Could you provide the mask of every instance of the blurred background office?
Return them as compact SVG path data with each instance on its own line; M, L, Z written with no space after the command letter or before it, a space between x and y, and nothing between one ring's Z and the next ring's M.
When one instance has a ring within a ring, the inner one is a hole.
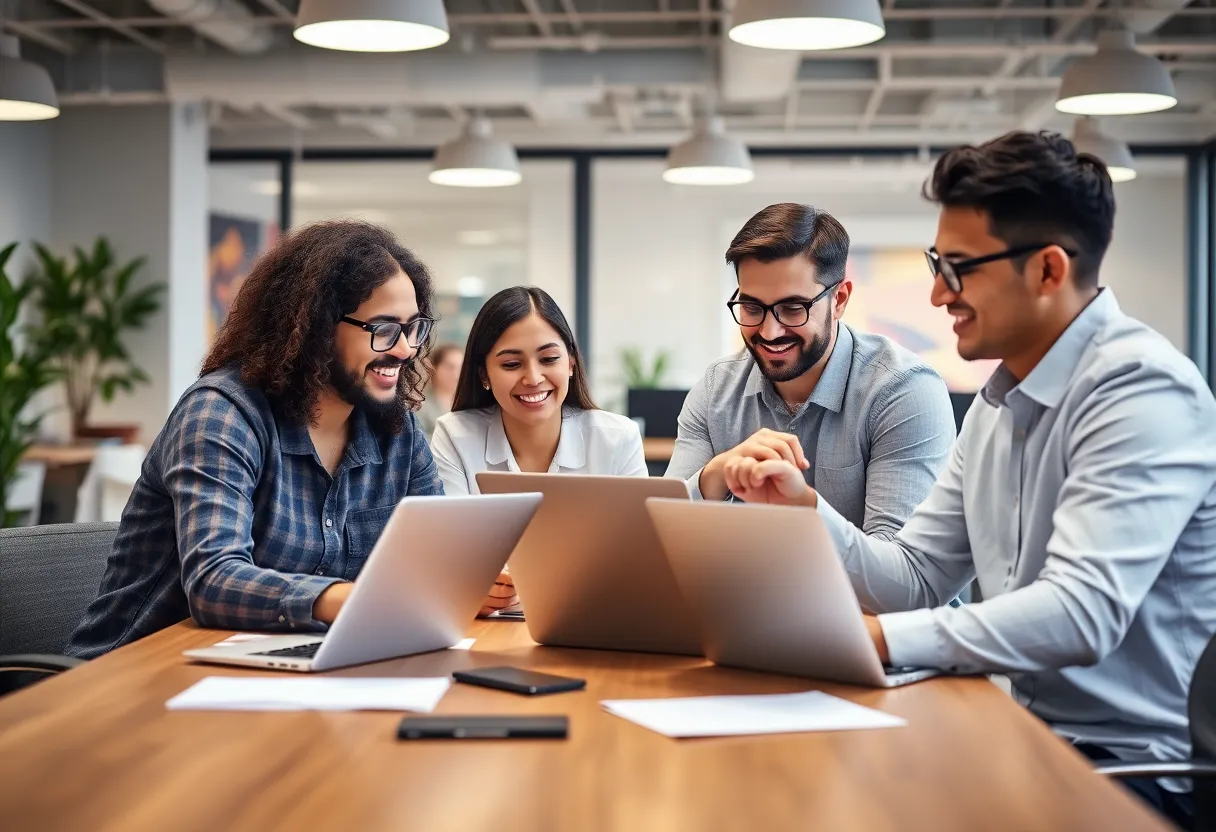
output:
M1216 206L1216 3L1203 0L875 0L792 3L810 23L768 25L746 0L400 0L389 22L360 27L360 0L0 0L0 245L18 244L4 267L9 281L32 289L21 302L7 294L0 357L45 354L47 374L5 375L0 424L0 460L22 460L3 478L13 522L115 519L148 445L196 370L253 261L285 228L330 216L355 216L390 227L431 266L439 295L436 342L461 345L481 302L506 285L541 285L566 311L587 356L595 399L644 423L656 473L683 394L713 359L739 348L738 332L724 305L735 285L722 253L750 214L775 201L809 202L838 216L852 236L850 324L892 337L925 356L946 378L961 410L992 367L958 360L946 314L928 305L929 277L921 252L934 238L936 210L919 197L920 185L941 149L1018 129L1057 129L1103 157L1119 176L1117 232L1102 275L1127 311L1162 332L1212 377ZM93 327L64 326L85 315Z

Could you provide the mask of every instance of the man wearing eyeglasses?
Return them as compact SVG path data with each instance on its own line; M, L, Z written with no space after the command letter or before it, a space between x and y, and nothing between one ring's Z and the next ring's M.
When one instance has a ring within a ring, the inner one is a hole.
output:
M841 321L853 288L845 270L849 249L849 235L832 215L808 205L785 203L766 207L746 223L725 254L737 273L738 290L727 304L739 328L746 350L715 362L688 395L680 416L675 450L666 475L686 480L694 496L710 500L734 499L724 474L732 459L786 459L850 521L879 536L892 537L930 489L956 434L947 391L939 376L913 354L881 336L855 331Z
M932 666L959 673L1008 673L1017 698L1091 758L1143 763L1184 759L1189 753L1187 694L1197 660L1216 631L1216 399L1195 366L1157 333L1122 312L1110 288L1100 287L1099 268L1112 236L1115 206L1112 183L1103 164L1056 134L1015 132L980 146L954 149L938 160L925 194L941 206L936 245L928 254L933 280L930 300L953 315L960 356L1003 361L972 406L945 471L894 541L867 535L844 517L787 462L744 459L727 465L726 483L744 500L816 507L835 541L863 607L879 616L866 619L878 653L893 666ZM1126 780L1143 798L1186 828L1192 806L1185 781ZM940 605L976 577L984 600L955 609Z
M410 409L419 402L420 360L431 326L432 290L427 268L383 229L357 222L332 222L308 226L287 236L257 261L204 363L200 379L185 392L152 446L125 511L99 593L67 645L69 654L91 658L189 617L211 628L322 631L335 618L396 503L404 496L443 493L428 446Z

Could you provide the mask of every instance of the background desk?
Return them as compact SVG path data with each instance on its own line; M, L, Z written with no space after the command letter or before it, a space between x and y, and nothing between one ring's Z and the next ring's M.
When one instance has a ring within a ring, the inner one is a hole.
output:
M939 679L892 691L875 691L714 667L699 659L536 647L521 622L477 622L469 633L478 639L473 651L447 651L339 671L338 675L433 675L464 666L511 663L588 679L587 691L533 698L454 684L438 713L568 713L572 735L566 742L397 742L398 713L169 713L163 702L206 675L258 672L188 663L179 651L216 642L227 634L179 625L0 702L0 825L7 829L101 830L190 829L511 830L872 830L1166 830L1166 825L1091 770L1083 759L985 679ZM886 730L674 741L602 712L598 699L798 691L816 687L904 717L909 727Z

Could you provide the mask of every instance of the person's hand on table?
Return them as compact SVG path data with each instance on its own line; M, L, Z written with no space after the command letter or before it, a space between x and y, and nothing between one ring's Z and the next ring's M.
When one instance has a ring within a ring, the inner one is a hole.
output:
M869 634L875 646L877 652L881 661L884 665L889 664L889 651L881 625L877 616L865 614L864 619Z
M353 590L354 584L350 582L340 582L329 585L317 598L313 607L313 618L327 624L332 624L344 604Z
M478 613L479 618L487 616L494 612L516 606L518 601L512 577L505 568L496 580Z

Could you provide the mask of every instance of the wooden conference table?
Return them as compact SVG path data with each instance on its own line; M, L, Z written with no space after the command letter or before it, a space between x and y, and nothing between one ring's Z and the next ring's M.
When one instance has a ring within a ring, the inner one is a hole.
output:
M1004 830L1164 830L1168 827L1118 788L1088 770L1088 764L991 683L981 678L938 679L887 692L718 668L694 658L537 647L519 622L475 622L469 634L478 640L471 651L446 651L338 671L335 676L443 675L456 668L510 663L588 679L586 691L531 698L456 683L436 713L566 713L572 721L567 741L397 741L395 713L265 713L167 712L164 702L206 675L262 673L189 663L180 650L216 642L228 634L181 624L0 701L0 827L9 830L594 830ZM907 718L908 727L883 730L690 740L670 740L601 711L599 699L791 692L816 688Z

